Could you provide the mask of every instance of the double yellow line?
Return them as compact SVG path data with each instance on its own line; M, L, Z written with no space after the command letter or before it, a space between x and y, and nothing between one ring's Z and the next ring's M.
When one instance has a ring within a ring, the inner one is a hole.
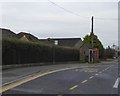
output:
M23 80L19 81L15 83L13 83L9 85L5 86L0 89L0 93L4 92L8 90L21 85L32 80L39 78L43 76L57 72L66 70L78 68L79 67L70 67L72 68L67 68L55 70L48 72L47 72L33 76L34 77L29 77Z

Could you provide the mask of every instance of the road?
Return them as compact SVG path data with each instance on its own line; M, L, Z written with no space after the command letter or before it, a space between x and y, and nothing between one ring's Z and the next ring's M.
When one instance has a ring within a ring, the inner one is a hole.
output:
M118 63L116 62L111 62L113 63L95 64L87 64L89 65L81 64L75 64L71 66L63 66L59 68L53 68L53 70L44 72L40 73L38 72L20 80L3 86L3 90L0 90L4 94L118 94L118 86L119 82L118 77ZM45 66L46 69L50 67L49 66ZM53 67L60 66L58 65L54 66L51 67Z

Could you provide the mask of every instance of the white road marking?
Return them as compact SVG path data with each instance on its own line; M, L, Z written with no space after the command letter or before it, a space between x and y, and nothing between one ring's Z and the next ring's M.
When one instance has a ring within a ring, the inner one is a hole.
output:
M91 79L95 76L91 76L91 77L88 78Z
M12 81L7 82L1 85L4 86L5 86L15 82L19 81L28 77L33 76L33 74L29 75L26 75L22 77L22 76L19 78Z
M78 87L78 85L76 85L72 87L69 89L72 90Z
M80 83L84 83L88 81L89 80L85 80Z
M20 76L18 79L17 79L4 83L2 85L0 85L0 87L5 86L11 84L15 82L22 80L22 79L25 79L25 78L31 77L39 73L40 74L40 73L42 74L40 71L37 71L33 73L28 74ZM71 68L68 67L68 68L65 68L65 69L72 69L73 68L74 69L74 68L78 68L78 67L71 67ZM53 70L50 70L48 71L49 72L49 71L53 71ZM64 69L63 69L64 70ZM46 72L47 72L47 71Z
M69 68L59 69L55 70L42 73L38 73L33 76L28 77L25 79L19 81L15 83L13 83L9 85L5 86L1 88L0 89L0 93L4 92L13 88L21 85L28 82L36 79L47 75L52 74L56 72L65 71L66 70L75 69L79 67L71 67Z
M120 79L120 78L117 78L117 79L113 87L114 88L118 88L119 83Z
M99 74L94 74L97 75Z

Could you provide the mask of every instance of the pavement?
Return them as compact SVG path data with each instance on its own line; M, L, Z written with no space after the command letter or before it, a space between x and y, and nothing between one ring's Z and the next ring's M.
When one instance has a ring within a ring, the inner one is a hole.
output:
M3 78L1 79L3 80L2 87L4 88L0 89L0 91L1 93L6 94L118 94L118 86L119 82L118 73L118 62L105 63L107 62L103 63L95 64L65 64L42 66L17 68L6 70L4 70L2 74Z

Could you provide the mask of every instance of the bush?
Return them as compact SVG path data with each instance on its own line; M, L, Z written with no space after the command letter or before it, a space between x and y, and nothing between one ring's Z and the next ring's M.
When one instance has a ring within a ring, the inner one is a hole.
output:
M54 57L53 53L55 53L55 61L59 62L68 61L79 61L79 50L71 48L62 47L58 46L54 46L46 45L42 43L26 41L19 40L14 38L3 38L2 43L2 59L3 65L11 64L15 64L32 63L48 62L52 62Z

